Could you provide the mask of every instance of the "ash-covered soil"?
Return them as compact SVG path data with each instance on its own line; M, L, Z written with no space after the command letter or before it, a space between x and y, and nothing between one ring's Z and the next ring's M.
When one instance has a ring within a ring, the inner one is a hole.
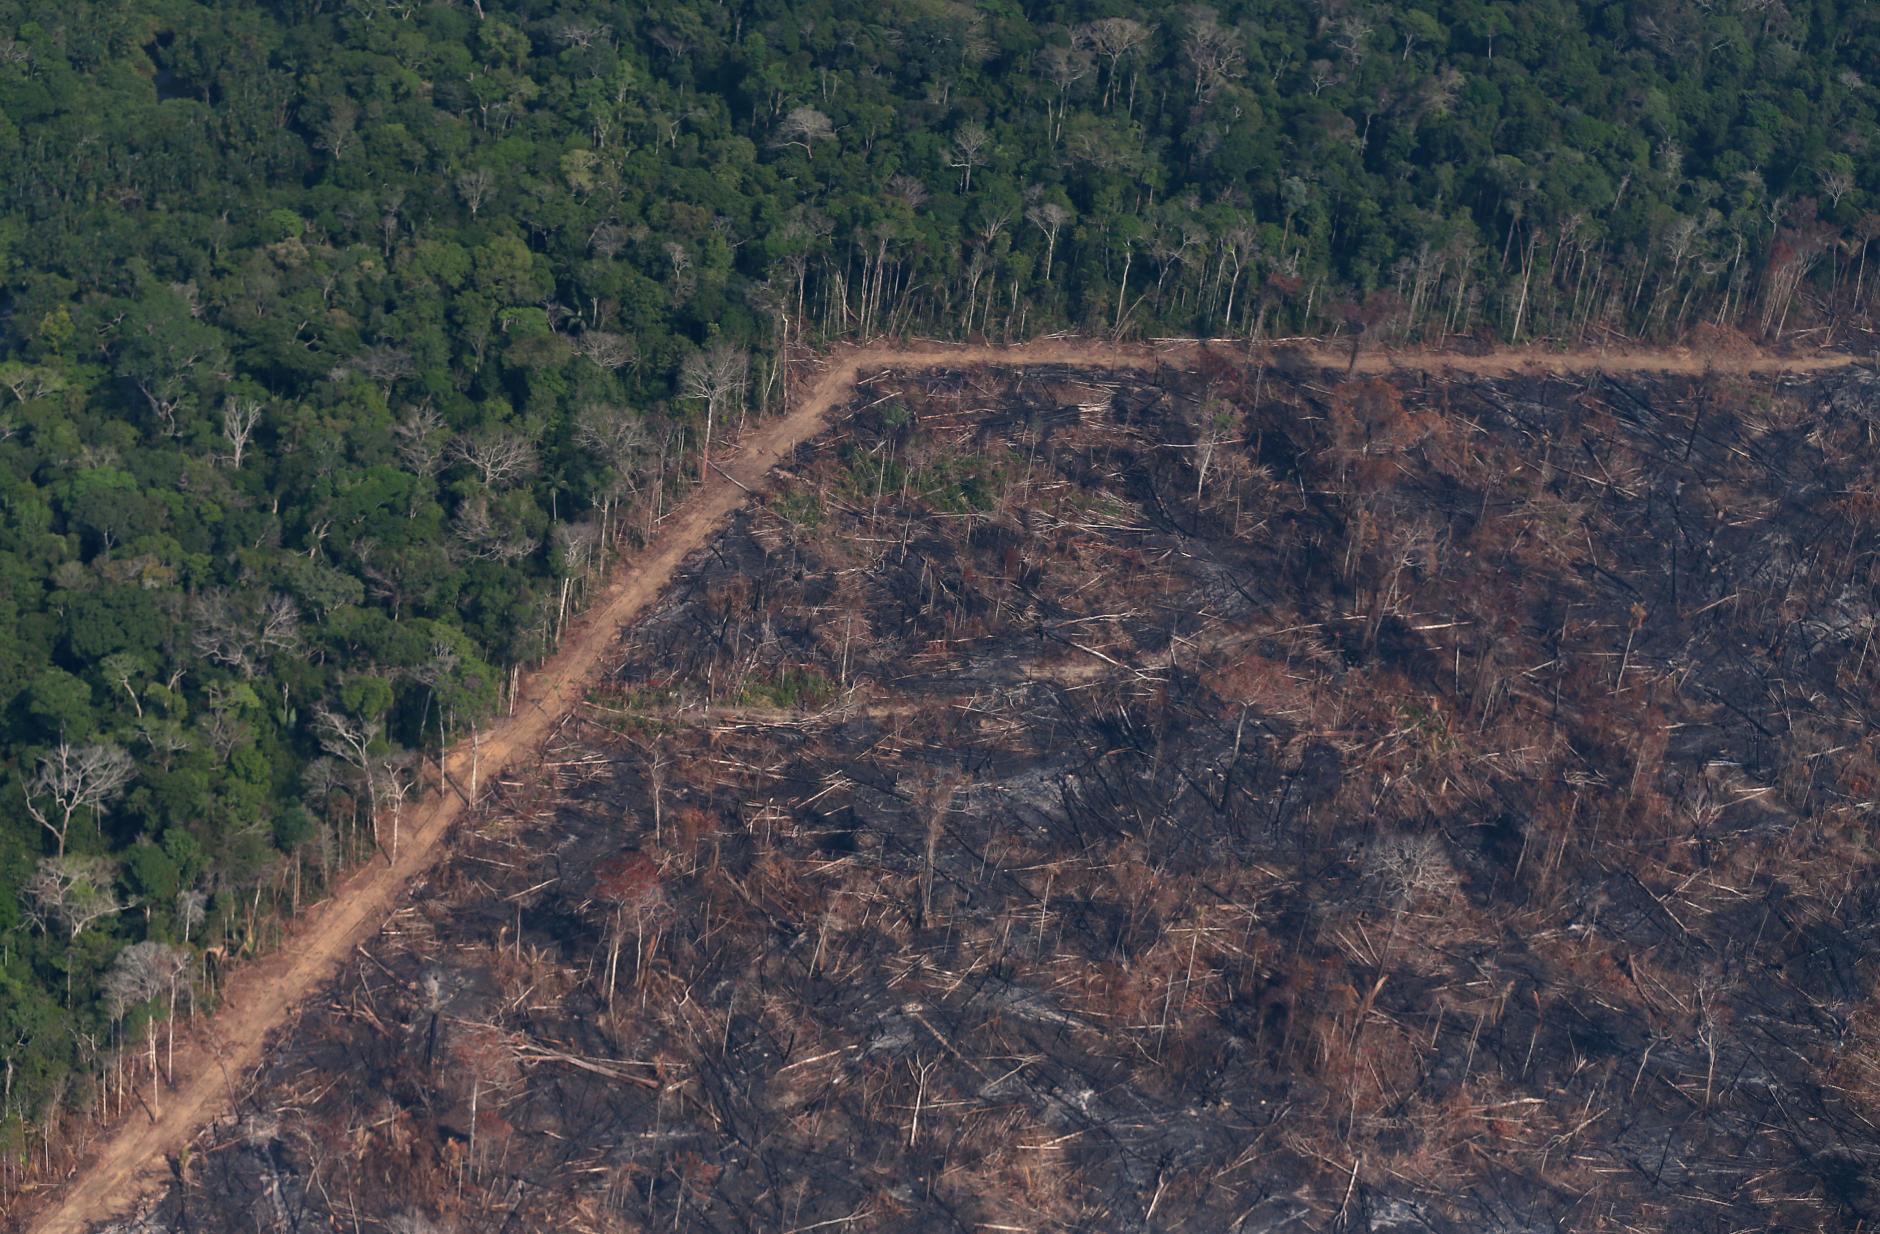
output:
M1358 378L1220 363L1148 381L1044 369L864 383L852 413L690 569L526 780L505 783L454 856L278 1046L233 1119L201 1140L145 1229L186 1231L1225 1231L1860 1230L1880 1219L1880 1016L1872 993L1875 883L1876 388L1863 371L1811 380Z

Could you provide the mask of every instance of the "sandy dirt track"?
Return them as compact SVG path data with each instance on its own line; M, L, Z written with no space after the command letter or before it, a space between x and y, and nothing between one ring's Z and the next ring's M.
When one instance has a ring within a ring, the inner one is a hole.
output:
M377 860L347 878L330 898L303 914L280 949L239 969L226 984L223 1009L177 1046L174 1089L164 1092L160 1119L139 1112L101 1138L72 1179L16 1228L34 1234L76 1234L131 1210L169 1178L166 1158L182 1151L206 1124L229 1109L241 1081L263 1062L268 1036L291 1020L301 1002L334 978L343 962L395 910L409 885L443 856L450 828L468 809L455 792L432 792L406 819L396 864ZM477 774L485 782L533 755L596 681L617 635L657 597L690 552L704 544L795 447L820 432L863 374L884 368L907 372L979 365L1070 364L1101 370L1149 369L1194 358L1198 343L1135 345L1071 339L1049 339L1018 347L924 344L844 348L798 367L802 376L787 415L754 427L714 468L712 475L667 517L650 544L620 565L614 581L571 627L558 653L522 680L513 716L495 723L480 739ZM1476 356L1366 349L1357 357L1356 370L1372 374L1400 368L1494 376L1524 371L1729 373L1813 372L1848 365L1853 358L1834 354L1784 358L1757 353L1714 356L1663 350L1548 352L1509 349ZM446 754L445 768L459 784L470 785L472 752L464 743ZM1306 353L1326 366L1342 372L1350 359L1348 349L1332 346Z

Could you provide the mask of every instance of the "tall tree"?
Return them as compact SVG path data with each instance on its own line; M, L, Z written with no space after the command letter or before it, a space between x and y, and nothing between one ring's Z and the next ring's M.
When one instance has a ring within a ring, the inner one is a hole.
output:
M722 338L687 357L681 369L681 384L684 394L702 405L706 415L700 454L700 482L706 479L714 427L727 407L741 403L748 382L749 358L747 351Z

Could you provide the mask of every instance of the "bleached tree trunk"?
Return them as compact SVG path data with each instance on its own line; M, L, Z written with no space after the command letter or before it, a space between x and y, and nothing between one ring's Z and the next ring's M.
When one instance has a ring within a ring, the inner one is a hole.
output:
M1133 246L1125 250L1125 261L1120 281L1115 322L1113 326L1113 331L1120 331L1123 315L1123 311L1130 269L1133 262Z
M1533 265L1534 247L1531 240L1526 250L1521 290L1514 318L1510 343L1519 343L1522 321L1527 301Z
M622 916L624 908L616 906L610 931L610 943L606 987L606 1007L610 1013L614 1007L617 974L618 956L622 940Z

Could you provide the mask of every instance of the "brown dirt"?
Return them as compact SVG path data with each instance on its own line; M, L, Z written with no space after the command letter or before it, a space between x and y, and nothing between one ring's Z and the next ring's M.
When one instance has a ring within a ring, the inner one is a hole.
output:
M227 984L223 1009L176 1052L174 1089L164 1095L161 1117L130 1120L102 1139L68 1185L20 1227L32 1234L77 1234L128 1209L165 1180L165 1158L183 1151L204 1124L227 1108L237 1082L262 1062L269 1035L289 1021L300 1003L332 979L344 959L379 927L412 882L441 858L451 826L467 809L458 795L433 792L408 822L396 863L374 863L349 877L331 898L302 915L279 950L238 970ZM522 681L515 712L483 734L475 751L465 742L446 756L445 767L458 782L468 785L474 772L484 782L536 752L593 685L617 636L658 595L688 554L712 537L781 459L821 430L866 370L914 370L981 365L1071 364L1100 369L1147 369L1193 357L1200 344L1179 342L1151 346L1049 338L1019 347L922 343L844 348L820 359L785 417L753 428L710 479L674 511L645 549L624 563L614 583L571 629L560 651ZM1364 373L1417 368L1499 377L1524 371L1809 372L1848 365L1854 358L1836 354L1783 357L1757 352L1706 355L1683 349L1551 353L1533 350L1506 350L1472 356L1376 350L1362 351L1355 367ZM1308 359L1337 371L1347 367L1348 349L1328 347L1306 350Z

